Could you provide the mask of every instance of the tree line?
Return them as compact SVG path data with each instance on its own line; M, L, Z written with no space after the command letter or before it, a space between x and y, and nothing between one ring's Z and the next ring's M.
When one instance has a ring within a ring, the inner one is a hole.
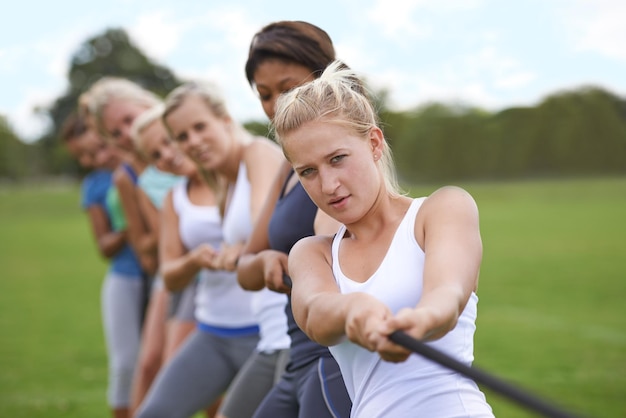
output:
M490 112L476 107L446 103L428 103L407 111L392 111L386 105L386 91L375 93L385 134L390 141L401 180L408 183L470 180L626 174L626 100L601 88L590 86L551 94L535 106L510 108L497 112ZM4 116L0 115L0 179L16 181L36 177L55 175L81 176L81 170L65 151L58 134L63 122L75 108L78 96L104 75L124 77L136 82L163 97L182 82L171 70L150 60L121 29L110 29L83 42L71 58L66 91L47 108L40 109L51 121L50 129L31 145L23 142L11 128ZM267 136L269 128L265 122L249 121L244 126L256 133Z

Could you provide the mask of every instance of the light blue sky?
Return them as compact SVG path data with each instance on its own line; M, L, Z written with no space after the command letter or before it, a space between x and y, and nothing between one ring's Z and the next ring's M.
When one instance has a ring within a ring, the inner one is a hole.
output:
M7 116L14 129L27 138L36 137L45 122L32 111L35 106L47 104L67 88L66 76L71 56L83 41L111 27L123 27L148 55L183 77L208 79L219 83L226 94L231 112L239 120L264 119L260 105L247 84L243 70L249 40L258 29L271 21L286 19L307 20L325 29L335 42L337 55L362 74L376 87L389 89L393 106L401 110L431 101L462 102L491 110L520 105L533 105L548 94L585 85L597 85L626 97L626 2L619 0L317 0L313 2L258 0L211 1L207 0L119 0L95 1L57 0L16 0L2 6L2 24L0 28L0 113Z

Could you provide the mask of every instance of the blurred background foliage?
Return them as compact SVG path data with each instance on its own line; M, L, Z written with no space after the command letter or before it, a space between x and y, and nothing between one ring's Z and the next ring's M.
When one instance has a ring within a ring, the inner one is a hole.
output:
M626 100L601 88L589 86L550 94L534 107L510 108L494 113L475 107L453 103L427 103L407 111L393 111L387 105L388 91L374 92L385 132L391 144L401 180L410 184L442 181L580 176L622 174L626 172ZM64 120L76 106L77 98L102 76L121 76L136 82L163 97L182 82L171 70L150 60L129 38L123 29L110 29L83 42L72 56L66 91L48 107L35 109L51 121L50 129L35 142L26 143L18 137L4 117L0 114L0 180L17 182L36 177L65 175L78 177L83 174L64 149L59 138L59 131ZM268 124L264 121L248 121L243 124L254 133L268 135Z

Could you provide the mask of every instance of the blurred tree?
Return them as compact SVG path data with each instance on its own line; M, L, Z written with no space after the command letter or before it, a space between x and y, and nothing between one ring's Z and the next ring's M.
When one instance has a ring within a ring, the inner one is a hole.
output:
M542 158L540 172L563 175L576 175L623 172L626 159L626 121L623 117L624 104L619 98L599 88L588 87L572 91L559 92L548 97L535 110L538 116L535 156L535 162Z
M466 179L496 179L532 177L611 174L626 173L626 101L604 90L592 86L571 91L558 92L547 97L536 107L512 108L493 114L472 107L432 103L419 107L412 112L397 113L387 112L383 118L386 134L394 137L393 148L400 176L409 183Z
M96 81L104 76L114 76L126 78L137 83L163 97L180 83L174 73L165 67L152 61L131 41L125 31L121 29L107 29L101 34L89 39L82 43L72 57L68 75L68 86L65 93L60 97L48 108L39 110L50 118L51 124L50 130L38 141L43 150L48 157L48 172L57 173L75 170L75 166L66 153L58 149L61 145L58 139L59 129L71 111L75 109L78 97Z
M30 169L28 164L30 151L31 146L21 141L13 131L4 116L0 115L0 178L14 181L19 179L28 174Z
M262 136L274 140L274 138L271 131L269 122L265 122L265 123L257 121L249 121L244 123L243 124L244 128L250 132L256 135Z

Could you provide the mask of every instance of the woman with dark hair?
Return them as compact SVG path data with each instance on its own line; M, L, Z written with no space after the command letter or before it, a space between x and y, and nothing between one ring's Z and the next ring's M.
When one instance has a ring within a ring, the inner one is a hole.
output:
M266 287L275 291L289 294L287 256L292 246L301 238L319 233L334 233L338 228L338 224L318 209L305 192L288 162L284 160L265 205L238 263L238 279L243 288L257 290ZM335 51L331 39L325 31L310 23L299 21L283 21L270 24L261 29L252 40L246 65L246 75L250 84L257 91L264 110L270 120L274 118L274 106L277 99L282 93L313 80L321 74L325 67L335 59ZM279 382L273 387L255 413L254 417L349 417L351 404L338 366L328 349L310 340L294 321L290 296L285 310L288 320L288 332L291 338L290 360Z

